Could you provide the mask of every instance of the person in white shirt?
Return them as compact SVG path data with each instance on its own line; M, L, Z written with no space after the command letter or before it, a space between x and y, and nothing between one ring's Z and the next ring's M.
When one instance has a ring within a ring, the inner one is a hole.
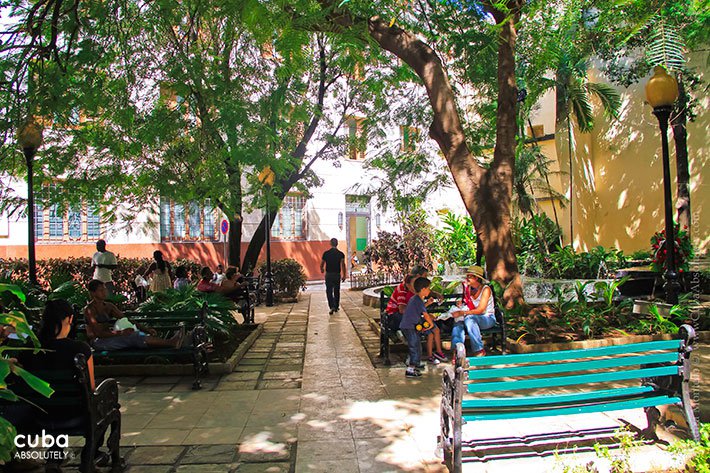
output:
M104 239L99 239L96 244L97 251L92 258L93 279L104 282L109 294L114 294L115 289L112 277L112 270L117 268L117 260L115 254L106 250L106 243Z
M219 264L217 267L217 271L213 274L212 281L214 283L218 285L220 285L225 278L226 276L224 272L224 270L223 265Z

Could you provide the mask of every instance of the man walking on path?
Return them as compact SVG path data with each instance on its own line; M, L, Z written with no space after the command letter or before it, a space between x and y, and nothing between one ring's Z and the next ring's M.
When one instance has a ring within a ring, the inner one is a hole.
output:
M101 281L105 284L107 290L110 296L116 292L112 278L112 270L117 268L117 260L115 254L106 250L106 244L105 240L101 239L96 242L97 251L92 257L92 270L94 268L93 279Z
M337 249L338 240L334 238L330 239L331 248L323 253L322 259L320 265L320 269L321 273L325 273L325 277L326 293L330 310L329 315L339 310L340 292L340 281L344 282L346 278L346 274L345 257L344 253Z

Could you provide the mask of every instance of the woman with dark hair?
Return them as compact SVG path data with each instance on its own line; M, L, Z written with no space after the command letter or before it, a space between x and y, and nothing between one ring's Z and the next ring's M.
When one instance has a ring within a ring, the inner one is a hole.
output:
M42 348L50 351L27 355L20 357L23 366L31 372L33 368L65 370L73 368L75 355L80 354L85 356L92 389L95 389L94 368L91 347L82 341L74 340L68 338L73 323L73 307L65 300L59 299L47 301L43 314L38 337Z
M154 263L153 261L144 275L145 280L146 279L150 278L150 290L153 292L161 292L173 287L171 282L173 278L172 270L170 264L163 259L163 255L161 251L157 250L153 252Z

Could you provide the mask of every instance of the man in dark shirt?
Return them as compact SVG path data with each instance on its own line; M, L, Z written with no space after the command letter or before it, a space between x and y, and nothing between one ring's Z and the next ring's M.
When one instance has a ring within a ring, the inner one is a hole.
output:
M345 257L344 253L337 249L338 240L334 238L330 239L331 248L323 253L322 259L320 265L320 271L325 274L326 293L330 310L329 311L330 315L339 310L340 290L340 281L344 282L346 278L346 274Z

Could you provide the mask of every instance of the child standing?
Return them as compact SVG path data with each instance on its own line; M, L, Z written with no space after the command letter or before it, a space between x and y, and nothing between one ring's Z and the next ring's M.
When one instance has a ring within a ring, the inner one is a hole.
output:
M430 294L430 280L423 277L416 279L413 283L415 294L409 301L405 310L400 327L407 341L409 352L409 365L405 373L406 377L420 377L419 365L421 358L421 348L420 335L416 328L421 321L422 316L426 322L429 322L431 328L423 332L427 334L427 349L430 363L438 364L441 361L448 361L442 351L440 337L440 332L438 328L434 323L433 318L426 311L426 305L425 300ZM433 344L436 341L438 352L432 355Z

